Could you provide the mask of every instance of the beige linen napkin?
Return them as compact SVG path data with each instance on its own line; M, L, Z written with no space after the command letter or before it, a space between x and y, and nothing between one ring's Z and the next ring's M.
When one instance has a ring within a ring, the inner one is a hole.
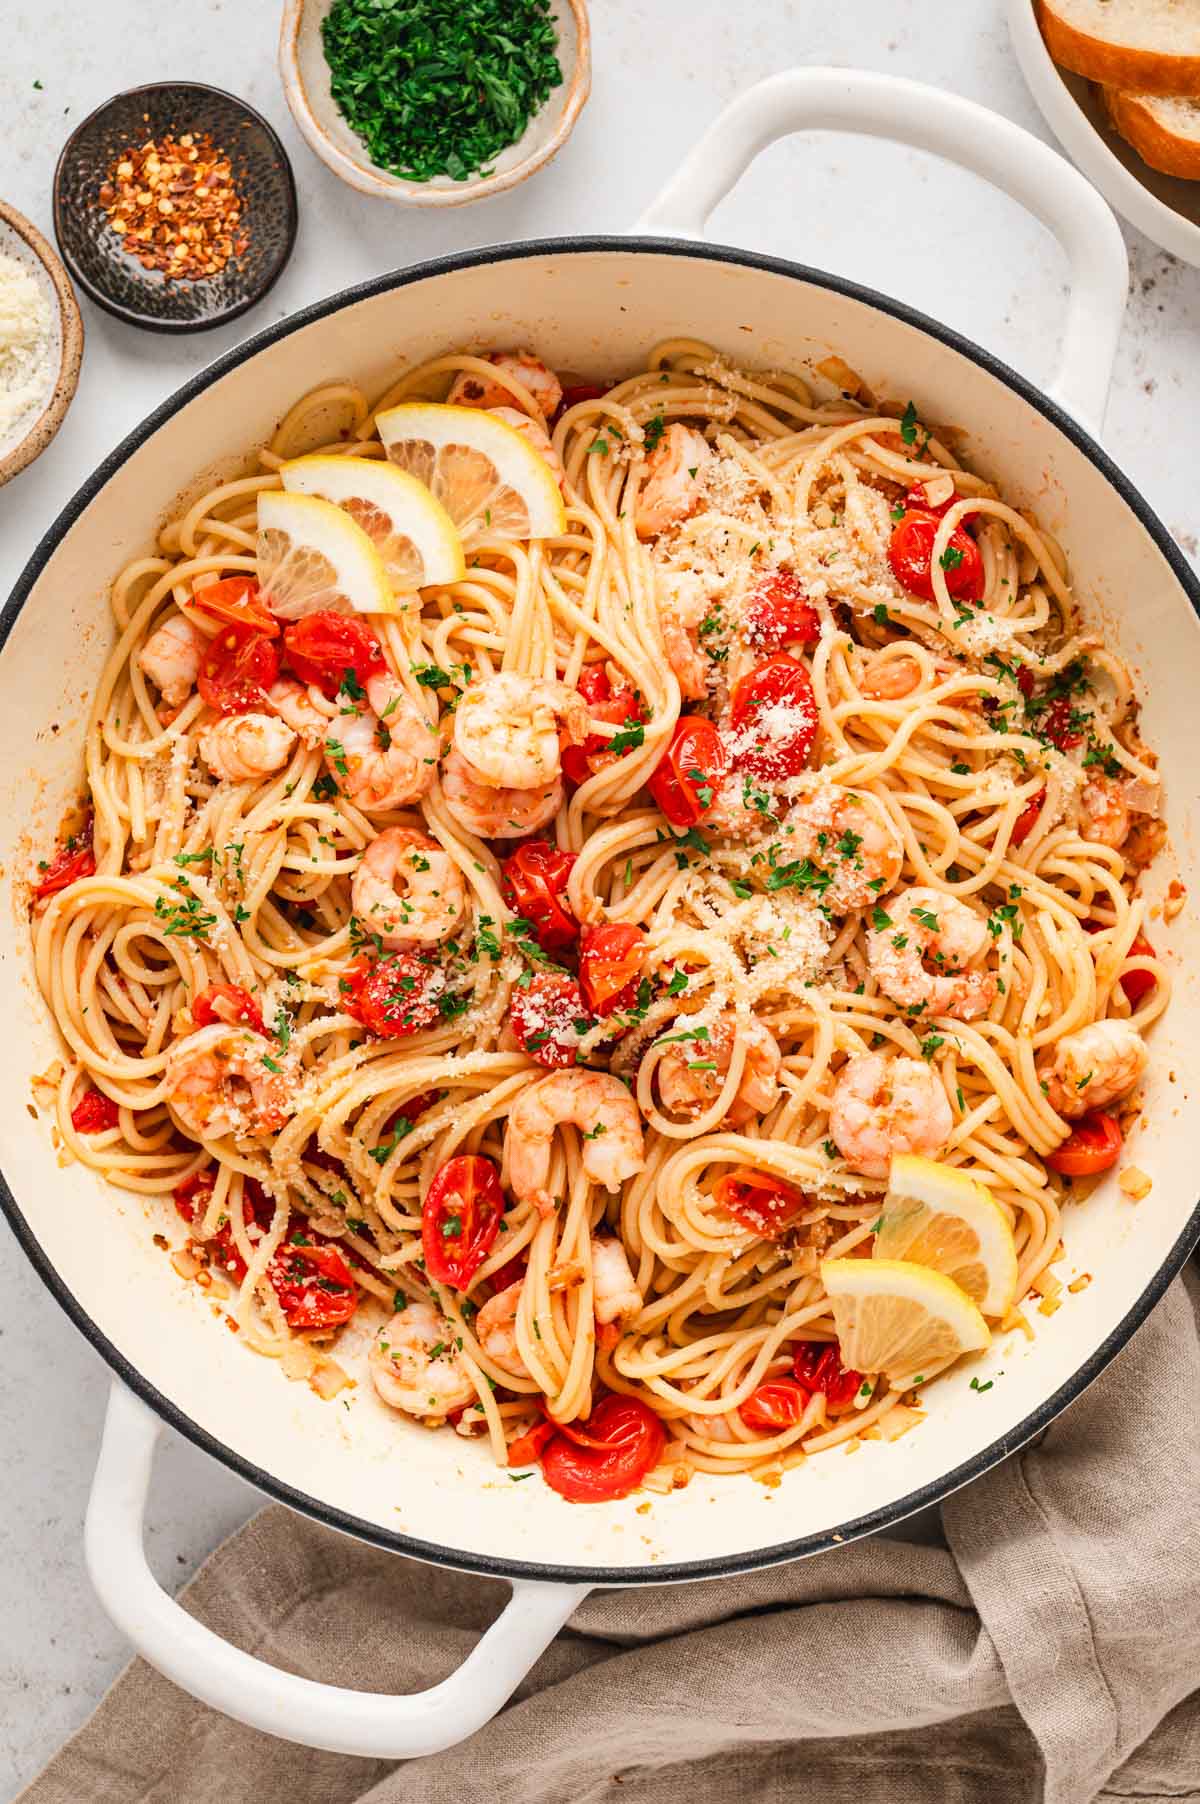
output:
M305 1751L241 1727L195 1703L139 1660L130 1665L91 1720L24 1794L23 1804L608 1804L792 1804L1054 1804L1200 1798L1200 1285L1177 1283L1115 1364L1039 1442L943 1505L947 1550L879 1537L804 1562L731 1580L592 1595L500 1716L457 1750L397 1766ZM216 1552L182 1596L194 1614L246 1650L306 1676L380 1692L430 1686L456 1666L507 1595L507 1587L377 1553L272 1506Z

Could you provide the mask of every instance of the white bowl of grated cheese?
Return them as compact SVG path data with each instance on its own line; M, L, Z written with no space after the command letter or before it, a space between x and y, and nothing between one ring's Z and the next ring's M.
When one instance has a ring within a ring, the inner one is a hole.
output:
M59 258L36 228L18 212L0 200L0 486L39 456L58 431L75 391L83 348L83 325L72 287Z

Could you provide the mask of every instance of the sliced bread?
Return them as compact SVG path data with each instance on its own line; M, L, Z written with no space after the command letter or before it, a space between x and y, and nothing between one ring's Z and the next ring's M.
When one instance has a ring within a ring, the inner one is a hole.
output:
M1051 57L1065 68L1107 86L1132 92L1200 97L1200 0L1035 0L1036 15Z
M1148 165L1166 174L1191 179L1200 179L1200 100L1133 93L1104 87L1102 94L1105 109L1114 127L1133 147Z

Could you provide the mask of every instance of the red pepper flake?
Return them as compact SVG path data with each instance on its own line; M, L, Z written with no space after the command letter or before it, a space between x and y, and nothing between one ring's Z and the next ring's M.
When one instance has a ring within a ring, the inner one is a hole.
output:
M208 133L167 134L122 152L109 169L98 196L111 230L121 238L124 248L148 270L162 271L168 280L191 281L219 274L231 258L243 255L249 242L242 222L243 204L227 153L214 145Z

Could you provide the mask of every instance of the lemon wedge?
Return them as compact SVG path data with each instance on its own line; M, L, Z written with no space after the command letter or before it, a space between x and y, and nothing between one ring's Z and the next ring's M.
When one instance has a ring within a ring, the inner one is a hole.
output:
M393 590L400 593L459 580L466 573L461 541L449 515L424 484L388 462L365 458L311 455L283 464L279 472L285 492L319 497L337 505L369 536L384 563Z
M517 539L559 537L567 527L557 478L541 454L515 429L485 410L437 403L404 403L377 415L376 425L391 462L426 486L446 510L467 547L488 538Z
M257 553L260 585L273 615L293 621L318 610L361 613L396 612L397 608L385 565L370 537L338 505L313 496L270 490L258 494Z
M990 1345L990 1331L979 1309L955 1282L925 1266L903 1260L873 1259L829 1259L821 1265L822 1280L829 1295L844 1365L868 1373L884 1372L890 1377L913 1379L928 1369Z
M897 1154L891 1159L890 1182L874 1244L875 1258L906 1261L928 1267L954 1280L986 1317L1003 1317L1015 1299L1017 1280L1017 1254L1011 1228L987 1187L954 1167L911 1154Z

